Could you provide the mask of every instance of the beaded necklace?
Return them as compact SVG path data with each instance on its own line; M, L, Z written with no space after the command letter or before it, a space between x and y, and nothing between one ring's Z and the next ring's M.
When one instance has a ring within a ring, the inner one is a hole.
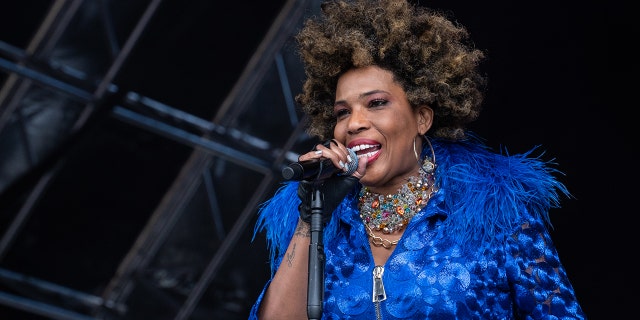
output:
M384 196L370 191L368 187L363 187L359 195L359 205L360 217L366 227L372 243L377 246L383 246L388 249L391 245L397 244L397 241L391 241L378 237L373 234L372 230L381 231L386 234L403 230L413 217L418 212L424 207L430 198L434 190L434 176L435 166L429 157L426 157L417 176L411 176L406 183L401 186L397 193Z

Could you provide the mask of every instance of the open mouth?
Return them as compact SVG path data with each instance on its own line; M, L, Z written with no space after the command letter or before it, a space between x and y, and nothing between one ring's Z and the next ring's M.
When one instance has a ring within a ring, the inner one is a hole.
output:
M352 150L356 153L359 158L364 157L370 158L378 153L382 145L378 144L374 145L366 144L360 144L362 145L358 145L351 147L351 151Z

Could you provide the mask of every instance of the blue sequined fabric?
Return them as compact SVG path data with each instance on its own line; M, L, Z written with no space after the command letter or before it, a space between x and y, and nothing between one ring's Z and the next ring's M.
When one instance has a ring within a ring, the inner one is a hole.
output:
M584 319L583 315L557 253L543 224L530 217L521 225L499 236L499 245L476 246L473 251L464 249L462 245L451 238L442 226L442 216L435 204L440 198L436 196L424 214L414 218L386 264L383 278L387 299L381 303L382 319ZM332 239L327 249L325 319L377 319L372 301L372 272L374 267L368 243L352 238L365 231L362 226L356 224L348 237Z
M548 176L550 172L540 173L539 162L528 163L519 170L514 157L494 156L472 145L458 149L458 145L437 144L440 175L449 174L447 179L441 179L439 189L421 212L414 216L384 267L383 281L387 299L381 302L379 310L382 319L586 319L546 227L545 211L554 205L556 195L552 189L559 186ZM376 319L376 307L372 300L372 273L375 266L364 227L357 213L356 200L354 196L347 198L334 214L331 225L325 229L325 250L326 256L323 319ZM275 251L272 263L274 273L293 231L283 232L275 227L285 221L295 227L295 209L296 201L280 201L295 196L295 183L280 189L278 200L268 203L261 213L275 215L280 211L280 219L260 220L256 232L267 229L267 238ZM499 186L511 189L514 183L493 182L487 185L480 168L459 172L453 169L460 160L459 153L468 154L479 162L483 160L496 171L485 176L502 176L509 181L515 174L522 183L505 199L465 209L464 201L471 201L475 194L487 197L479 188L485 188L496 194L507 195ZM250 319L257 319L257 310L269 283L267 283L251 311ZM550 199L534 199L533 190ZM285 238L276 239L269 226ZM465 221L474 221L465 225Z

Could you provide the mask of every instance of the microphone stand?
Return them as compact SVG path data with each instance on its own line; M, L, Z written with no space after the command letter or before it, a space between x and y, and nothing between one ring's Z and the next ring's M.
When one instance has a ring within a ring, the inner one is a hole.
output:
M307 306L307 314L309 319L321 319L323 306L322 304L324 296L324 277L325 257L323 243L323 227L322 216L324 195L318 186L323 182L316 181L313 185L313 191L311 203L311 215L310 228L311 236L309 248L308 281Z

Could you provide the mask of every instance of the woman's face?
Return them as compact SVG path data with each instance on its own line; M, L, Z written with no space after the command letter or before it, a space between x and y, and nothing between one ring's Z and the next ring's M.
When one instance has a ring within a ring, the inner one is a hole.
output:
M417 137L427 132L432 122L432 110L427 107L412 109L401 86L393 80L393 73L375 66L370 66L350 70L340 77L337 84L334 111L337 121L334 131L334 137L348 147L356 151L359 157L368 157L365 175L361 178L360 182L375 192L383 194L395 193L409 176L417 174L419 165L414 152L414 138L416 151L420 155L422 138Z

